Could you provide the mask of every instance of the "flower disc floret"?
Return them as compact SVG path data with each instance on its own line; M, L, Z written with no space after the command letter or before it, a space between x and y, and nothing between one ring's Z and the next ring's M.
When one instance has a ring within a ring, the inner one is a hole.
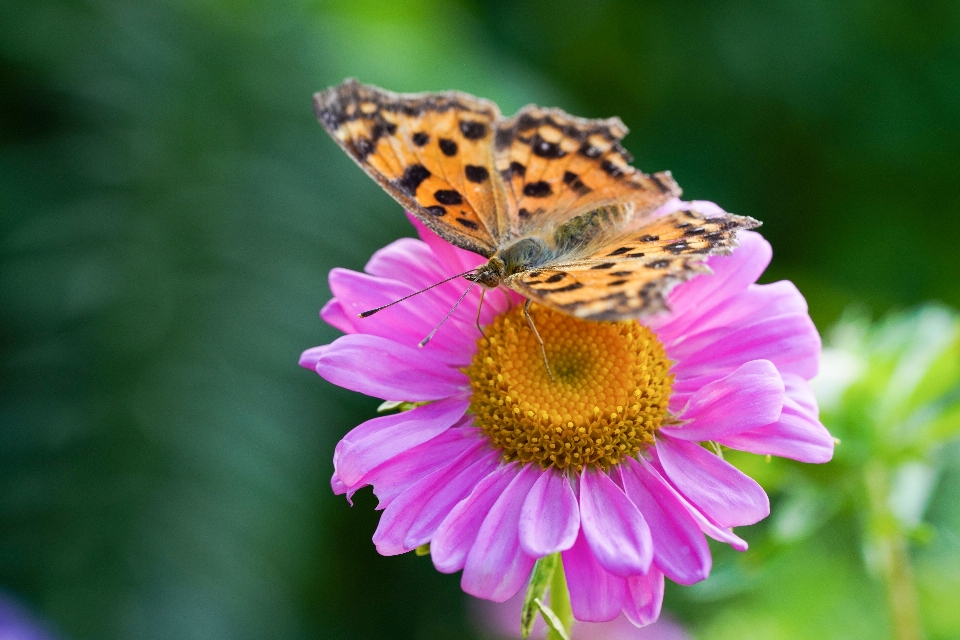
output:
M472 391L470 406L475 422L503 454L504 460L538 464L543 468L582 470L586 466L594 465L606 469L654 444L654 433L666 420L673 379L665 349L652 331L636 321L606 322L585 321L541 307L534 307L530 313L544 343L551 372L547 371L539 341L518 306L496 317L479 340L471 365L466 368Z

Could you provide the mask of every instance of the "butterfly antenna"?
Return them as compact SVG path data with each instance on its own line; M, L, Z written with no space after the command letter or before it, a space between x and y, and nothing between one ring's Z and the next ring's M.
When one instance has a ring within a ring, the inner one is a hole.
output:
M485 289L481 289L480 299L477 310L475 321L476 326L481 335L486 339L486 335L480 324L480 318L483 301L484 301Z
M433 288L450 281L467 275L477 270L476 269L472 269L463 273L452 276L403 297L387 304L358 314L358 317L365 318L370 316L380 311Z
M529 325L533 331L540 345L545 366L551 381L556 381L553 375L549 365L545 348L545 344L536 328L529 311L532 301L533 300L527 299L523 309L523 313Z
M429 342L439 329L453 313L469 293L476 284L477 283L471 283L467 290L462 294L453 307L444 317L440 322L418 345L418 347L423 348Z

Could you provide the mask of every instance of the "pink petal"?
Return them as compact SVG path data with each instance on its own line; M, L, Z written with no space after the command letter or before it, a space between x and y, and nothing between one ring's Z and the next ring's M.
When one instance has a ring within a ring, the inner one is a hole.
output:
M805 314L809 310L804 297L790 281L781 281L763 285L752 284L745 289L724 299L707 313L701 315L698 309L693 315L699 315L695 322L690 323L688 318L684 318L685 330L681 333L662 332L660 336L661 340L667 340L667 348L681 355L685 353L683 347L698 335L725 327L733 327L751 324L760 318L799 313ZM671 329L675 329L678 325L671 325Z
M384 309L369 317L359 319L358 314L391 303L416 292L418 288L403 282L342 269L333 269L330 274L330 286L345 313L353 317L352 324L358 332L384 337L409 347L415 347L453 308L461 294L471 285L467 282L451 283L428 291ZM457 365L468 364L474 349L475 341L480 335L474 324L476 306L479 302L478 293L472 305L465 300L443 325L423 351L444 362ZM452 287L452 291L444 293L443 287Z
M682 357L675 355L675 350L668 350L668 356L679 360L672 370L678 377L673 389L676 393L687 394L694 392L705 384L728 374L747 361L763 359L772 361L781 373L793 373L808 379L817 373L821 344L819 334L807 314L790 314L781 316L764 318L750 325L733 328L725 327L696 336L696 350Z
M778 421L743 433L733 434L717 439L720 443L733 448L763 455L774 455L790 458L809 463L823 463L832 459L834 448L833 438L816 417L816 412L811 412L806 400L801 397L802 405L792 397L788 397ZM794 397L800 394L794 393Z
M580 509L582 530L597 561L609 572L623 577L648 572L651 563L653 548L648 525L637 507L617 485L604 473L587 467L581 475L580 492Z
M702 319L708 317L711 310L728 298L735 296L757 280L766 268L772 256L772 249L765 239L756 232L742 231L738 233L739 246L730 256L713 256L707 262L714 274L699 276L674 288L666 299L671 312L668 316L657 318L656 329L666 342L672 342L675 337L681 336Z
M390 505L394 499L418 481L457 458L469 449L487 442L486 436L478 429L464 426L462 421L458 425L447 430L438 436L393 458L369 472L352 490L368 484L373 485L375 494L378 499L377 509L384 509Z
M338 447L337 471L342 481L349 486L357 484L363 476L388 460L439 435L458 421L464 414L469 404L468 400L460 398L448 398L406 411L371 419L350 431L343 439Z
M365 271L372 275L404 282L417 290L430 286L472 267L477 258L475 254L460 251L467 258L454 257L455 264L446 264L439 259L427 243L418 240L403 238L376 252L366 266ZM507 309L510 303L507 290L501 289L495 292L488 292L483 302L482 324L487 324L497 315ZM448 310L452 304L465 290L464 281L459 279L439 286L429 292L422 294L441 301L439 305ZM479 302L479 290L475 289L460 305L471 312L460 317L470 321ZM445 252L451 248L446 241L438 240L443 243ZM464 262L472 263L464 267ZM434 298L438 294L442 297Z
M316 371L316 367L322 353L327 349L328 344L308 349L301 354L298 364L304 368Z
M785 386L786 395L788 399L796 403L799 409L808 415L812 419L816 420L819 415L819 409L816 397L809 383L801 377L793 374L786 374L782 376Z
M461 249L441 238L413 216L408 213L408 218L414 226L423 241L428 244L436 259L442 263L452 274L474 268L486 262L485 258L472 252Z
M417 520L408 532L404 545L411 550L430 541L440 524L456 504L469 495L479 482L497 468L501 455L499 451L487 451L481 458L464 472L451 479L437 477L433 479L441 486L432 500L423 504ZM423 479L426 484L430 479Z
M355 317L351 317L343 308L342 304L335 298L328 301L320 311L320 317L326 322L332 326L348 334L358 332L353 321Z
M469 494L479 480L489 473L496 466L495 453L491 452L483 455L479 441L474 448L469 449L454 461L424 478L405 491L385 509L372 540L381 555L396 555L413 549L427 542L440 522L459 501Z
M335 470L331 478L331 487L333 491L334 495L341 495L346 494L348 490L347 486L343 484Z
M693 584L706 578L709 574L712 563L709 547L696 522L686 509L657 476L652 475L636 460L628 458L625 465L621 465L622 475L626 493L644 515L650 529L653 543L653 563L673 580L681 584Z
M631 576L627 581L627 595L623 609L625 617L637 627L642 627L657 621L660 614L664 592L664 574L654 568L646 575Z
M539 477L525 500L520 517L520 541L524 550L533 557L541 557L570 548L575 542L580 526L580 514L577 501L567 476L552 468L547 470Z
M452 573L463 568L468 554L477 538L478 531L494 504L518 472L518 464L502 465L478 483L470 495L455 506L439 526L431 542L431 557L436 569L444 573Z
M660 462L670 482L698 509L723 528L752 524L769 515L769 501L763 489L753 480L725 461L696 444L658 434L656 446Z
M562 560L571 600L573 614L577 620L591 622L603 622L611 620L619 615L627 595L627 580L607 572L595 558L582 530L573 547L562 552Z
M429 286L454 273L459 273L461 270L443 269L445 265L440 262L427 244L422 241L411 238L401 238L375 252L363 269L371 275L401 281L418 289Z
M436 400L462 393L467 389L467 379L463 373L440 362L424 351L404 346L382 337L359 334L342 336L328 346L321 354L316 367L319 374L333 384L368 395L385 399L404 399L410 401Z
M524 585L536 560L522 550L519 539L519 523L520 513L529 492L541 472L535 465L524 465L494 504L477 533L477 538L466 559L461 582L464 591L475 596L499 602L505 601L517 593Z
M723 436L742 432L775 422L779 418L784 402L784 384L775 366L769 360L754 360L743 365L727 376L706 385L693 394L678 417L689 422L681 426L664 428L661 432L676 438L693 441L714 440Z
M638 461L647 473L656 478L663 487L685 508L687 512L695 521L702 532L715 540L729 544L737 551L744 551L748 550L748 544L729 529L720 527L709 519L694 506L668 482L664 478L662 470L656 464L656 460L649 461L642 458ZM656 450L651 448L651 452L656 459Z

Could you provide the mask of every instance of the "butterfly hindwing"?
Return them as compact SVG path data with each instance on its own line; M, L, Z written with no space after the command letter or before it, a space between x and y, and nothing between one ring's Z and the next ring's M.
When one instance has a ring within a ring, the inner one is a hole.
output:
M681 193L669 172L649 176L629 165L632 159L619 142L629 132L619 118L589 120L572 116L558 109L547 109L529 105L512 117L498 123L496 139L496 166L505 183L512 236L523 236L531 231L559 224L571 217L613 202L632 201L641 216Z
M666 309L664 298L671 287L700 273L710 272L704 261L710 255L727 255L736 245L736 230L753 228L759 224L755 219L728 214L709 218L695 211L681 211L651 220L635 231L596 248L588 255L574 261L565 261L562 255L555 260L508 278L505 284L521 294L541 304L578 317L596 320L618 320L646 315Z
M493 103L458 92L398 94L360 83L352 79L315 95L314 102L318 118L337 143L394 198L440 236L454 244L487 256L494 254L499 245L502 225L506 219L503 185L496 173L493 151L493 139L500 110Z

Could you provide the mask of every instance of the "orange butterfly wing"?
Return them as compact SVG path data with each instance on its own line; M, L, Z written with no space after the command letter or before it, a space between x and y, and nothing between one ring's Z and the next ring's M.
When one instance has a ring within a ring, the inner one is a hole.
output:
M682 211L651 220L635 231L600 246L581 259L569 261L558 260L520 273L507 279L506 285L536 302L577 317L595 320L619 320L651 314L666 309L664 297L673 286L698 274L711 272L705 262L708 255L728 255L736 245L736 232L740 229L751 229L760 224L752 218L729 214L709 218L694 211Z
M503 186L496 173L492 143L499 114L497 106L491 102L458 92L411 94L396 94L349 79L314 96L317 117L338 144L393 197L426 225L451 243L487 256L494 254L500 244L506 205Z
M512 236L523 236L564 222L580 214L614 203L632 202L637 216L643 216L682 192L668 171L648 176L628 164L633 160L619 142L629 132L619 118L592 120L572 116L558 109L546 109L531 104L497 126L496 145L496 165L505 183Z

